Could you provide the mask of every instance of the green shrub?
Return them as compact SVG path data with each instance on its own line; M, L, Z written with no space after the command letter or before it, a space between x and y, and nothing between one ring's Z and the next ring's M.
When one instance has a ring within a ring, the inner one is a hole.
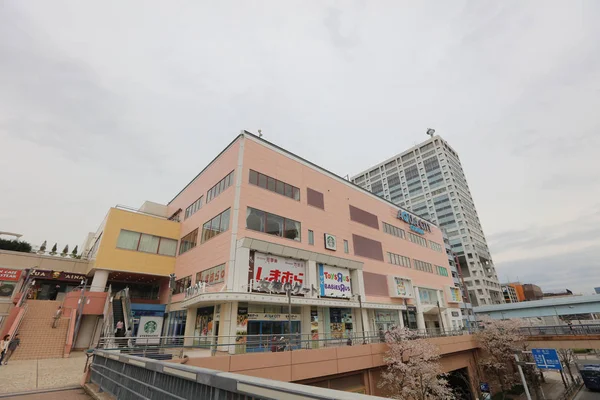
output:
M20 252L31 252L32 248L31 244L27 242L15 240L0 239L0 250L6 250Z

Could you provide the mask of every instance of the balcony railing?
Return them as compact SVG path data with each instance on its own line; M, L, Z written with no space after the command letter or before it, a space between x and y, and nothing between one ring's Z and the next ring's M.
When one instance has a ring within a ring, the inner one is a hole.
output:
M182 358L187 354L199 356L207 356L214 355L218 352L231 352L238 354L268 352L277 352L326 348L382 343L386 343L386 333L371 332L354 332L347 334L287 334L265 335L211 336L165 336L148 338L134 337L102 337L97 347L109 351L116 351L125 354L161 359ZM429 338L468 335L469 330L453 330L429 329L427 330L411 330L406 339Z
M577 336L596 335L600 335L600 324L594 324L576 325L571 325L542 326L521 327L521 333L526 336L562 335L572 335Z

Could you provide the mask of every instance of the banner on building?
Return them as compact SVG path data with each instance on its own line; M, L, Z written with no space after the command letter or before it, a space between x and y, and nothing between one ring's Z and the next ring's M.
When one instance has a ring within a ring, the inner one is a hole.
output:
M289 284L295 289L293 294L298 294L304 286L304 281L306 274L306 262L294 259L255 252L254 257L253 289L256 291L265 291L277 293L285 293L284 285Z
M350 273L349 269L330 266L325 264L319 263L318 266L318 273L320 289L320 296L324 297L345 298L351 298L352 294Z
M278 313L247 313L247 321L289 321L288 314ZM301 321L301 315L299 314L291 314L291 321Z
M82 274L61 271L41 270L33 269L35 270L31 270L30 275L32 278L41 279L50 279L54 280L67 281L80 282L86 279L86 275Z
M154 344L160 344L160 337L162 330L163 321L163 317L151 316L140 316L137 336L136 343L137 345Z
M18 281L21 275L21 270L8 269L4 268L0 268L0 281Z
M449 302L454 302L459 303L462 301L461 297L461 293L459 288L455 287L449 287Z
M388 276L388 290L390 297L399 298L414 298L414 291L411 279L393 276Z

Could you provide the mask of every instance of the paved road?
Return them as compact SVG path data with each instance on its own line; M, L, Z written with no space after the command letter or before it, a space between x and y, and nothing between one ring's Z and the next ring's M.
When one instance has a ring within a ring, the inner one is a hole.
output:
M17 400L51 400L55 399L66 400L88 400L92 398L81 389L76 389L72 390L68 390L49 392L47 393L33 394L18 396L3 397L2 400L8 399Z
M574 400L600 400L600 392L592 392L587 389L584 386L575 398Z

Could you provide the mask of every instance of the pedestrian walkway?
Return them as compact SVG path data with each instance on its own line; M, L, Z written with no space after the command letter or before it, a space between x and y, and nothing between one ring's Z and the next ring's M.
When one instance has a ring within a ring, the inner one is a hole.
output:
M83 374L86 358L84 352L72 352L70 358L64 358L33 360L11 360L8 365L4 365L0 366L0 394L11 393L17 393L44 389L74 387L79 385Z
M546 382L542 384L542 390L546 400L554 400L561 399L564 392L565 392L565 388L559 372L548 370L544 372L544 377ZM526 394L522 394L517 398L520 400L526 400ZM530 390L532 393L532 397L534 397L533 390L531 387Z
M47 358L55 358L62 357L64 353L67 333L70 319L63 315L59 322L57 328L52 328L55 313L61 301L27 300L27 311L18 332L21 340L21 343L11 358L11 361L22 360L37 360Z

